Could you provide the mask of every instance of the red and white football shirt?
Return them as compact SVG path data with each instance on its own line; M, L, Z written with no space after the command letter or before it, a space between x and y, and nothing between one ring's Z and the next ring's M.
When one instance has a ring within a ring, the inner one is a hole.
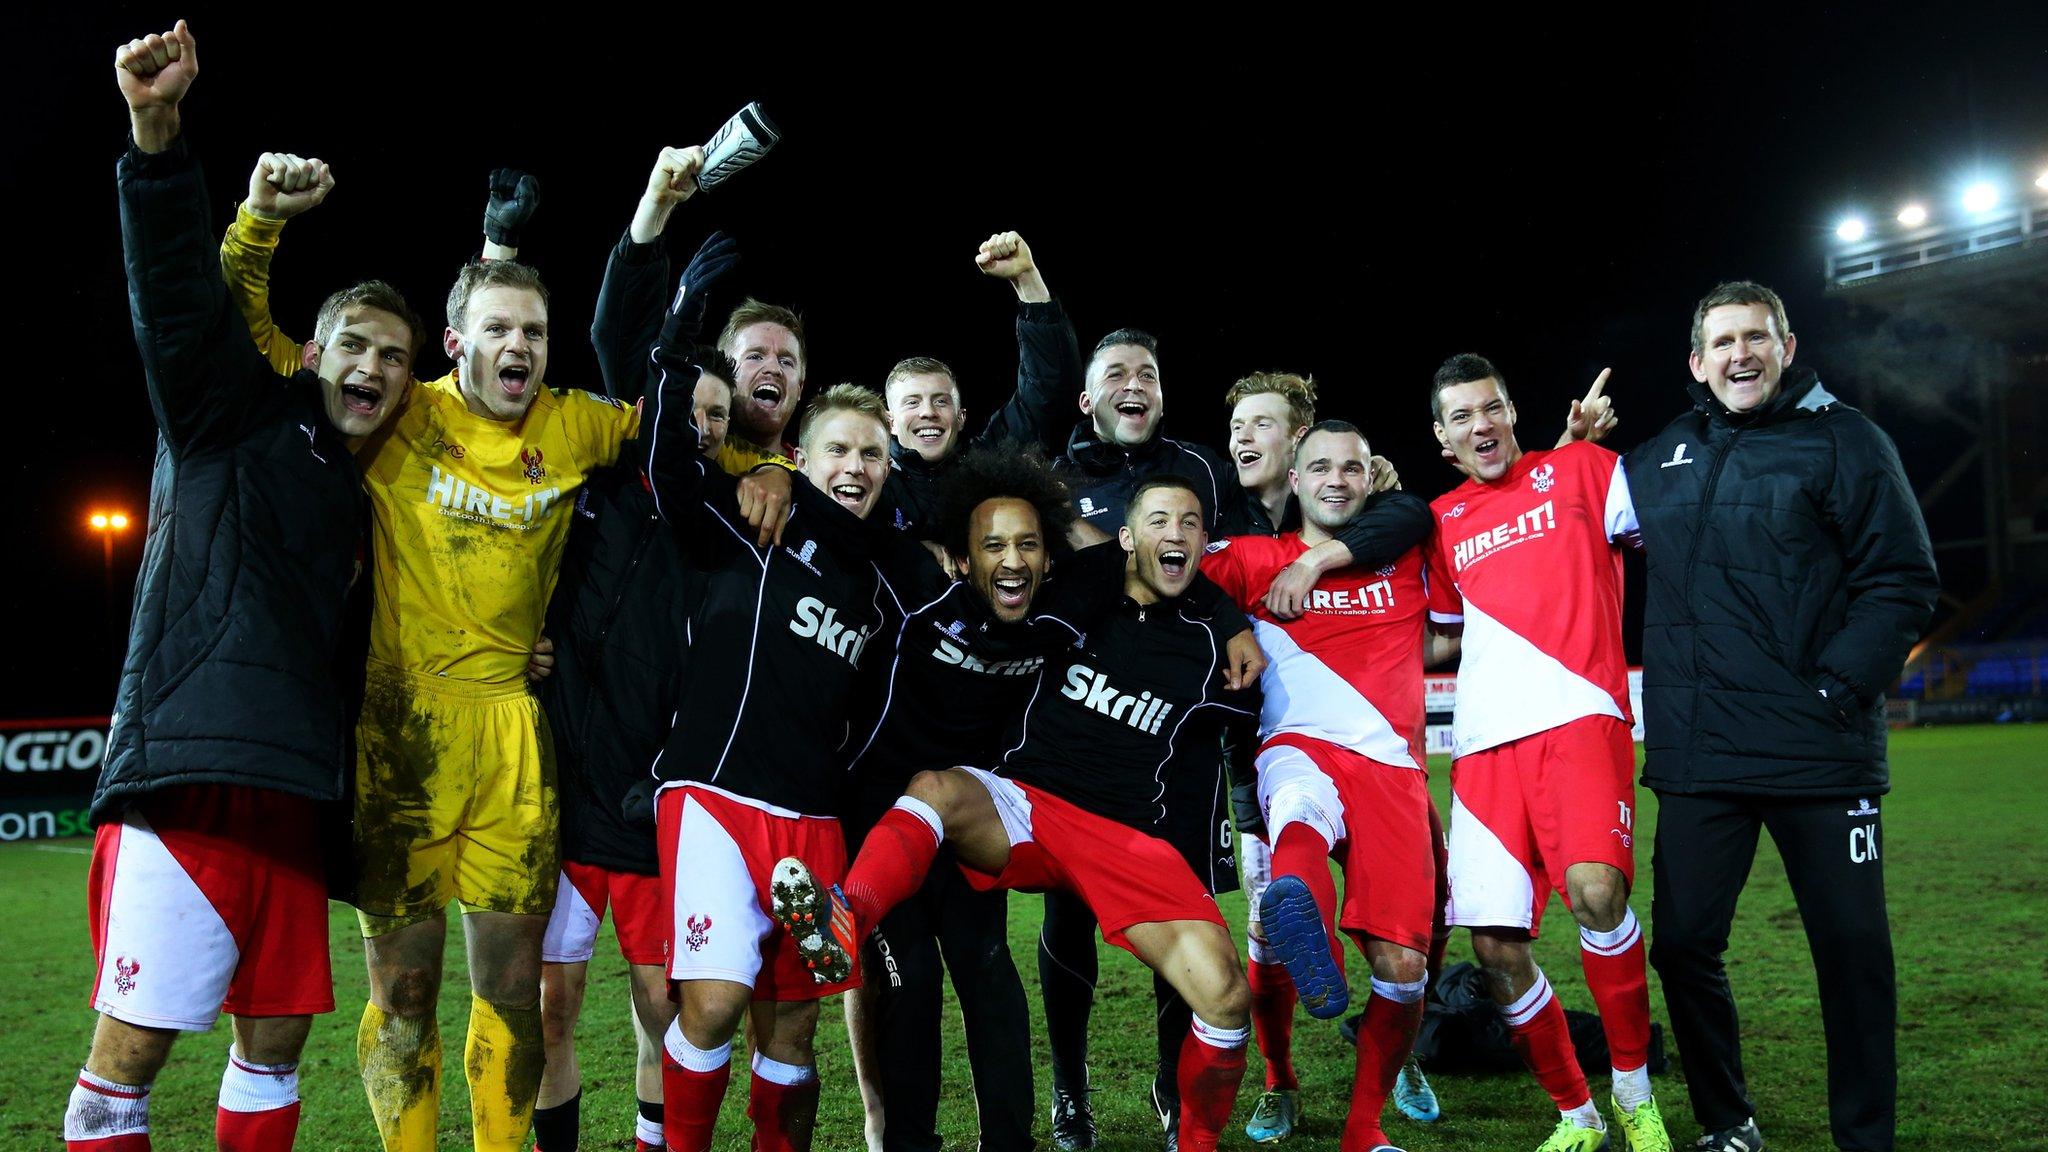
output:
M1593 714L1630 721L1622 631L1623 568L1620 546L1640 530L1618 455L1594 444L1579 442L1558 449L1525 453L1496 483L1470 480L1432 502L1439 529L1429 553L1429 608L1432 621L1464 624L1453 734L1453 757L1501 745Z
M1421 665L1426 595L1421 549L1409 549L1393 564L1375 570L1354 565L1325 574L1306 597L1303 615L1292 621L1276 621L1261 603L1275 576L1309 548L1295 532L1275 537L1247 536L1218 541L1201 561L1200 571L1250 612L1269 665L1262 676L1261 741L1289 732L1325 741L1384 764L1422 769L1424 722Z

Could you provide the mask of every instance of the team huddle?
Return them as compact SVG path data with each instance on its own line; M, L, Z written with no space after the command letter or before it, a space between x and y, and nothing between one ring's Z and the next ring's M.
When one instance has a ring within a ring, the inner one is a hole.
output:
M1932 607L1933 566L1890 442L1795 369L1782 303L1758 284L1721 285L1693 317L1696 420L1623 457L1598 444L1617 424L1602 372L1549 449L1523 451L1503 373L1478 355L1451 356L1428 386L1434 433L1464 482L1430 503L1407 492L1358 424L1318 416L1311 378L1249 374L1229 392L1228 457L1166 436L1158 341L1130 328L1083 347L1022 237L997 233L975 260L1017 295L1018 385L972 437L960 382L935 358L903 359L878 390L808 386L803 318L749 298L706 340L712 290L740 259L736 241L715 232L676 277L662 236L707 175L706 148L664 148L606 268L590 334L602 378L596 391L551 386L548 289L517 251L541 198L532 176L492 173L482 256L461 268L446 301L446 376L414 378L426 324L393 287L373 280L333 292L301 343L270 313L270 264L289 219L322 203L334 182L323 162L265 153L222 240L178 111L199 63L185 24L116 51L133 139L117 170L132 314L159 435L148 544L101 782L90 890L98 1027L63 1121L67 1149L147 1150L149 1089L177 1034L234 1018L215 1131L222 1150L290 1149L299 1123L298 1064L313 1015L334 1010L326 900L356 907L370 979L356 1055L384 1148L435 1148L444 1050L437 1022L449 902L460 902L471 992L463 1058L476 1148L571 1152L581 1136L575 1029L602 919L613 916L637 1028L635 1148L710 1149L740 1040L755 1149L809 1149L821 1091L813 1045L822 1000L841 993L871 1149L938 1149L942 980L959 998L983 1148L1035 1148L1031 1020L1007 934L1007 892L1044 893L1039 962L1055 1147L1095 1146L1086 1046L1100 936L1153 970L1159 1060L1151 1092L1166 1148L1216 1149L1231 1125L1254 1038L1267 1073L1241 1131L1260 1144L1292 1136L1307 1086L1345 1103L1342 1148L1391 1152L1385 1110L1434 1121L1441 1109L1411 1050L1452 927L1465 927L1515 1047L1559 1111L1529 1132L1541 1152L1671 1149L1651 1082L1646 933L1634 915L1636 765L1622 631L1622 550L1648 549L1651 786L1747 813L1785 846L1803 811L1882 791L1882 694ZM1727 741L1658 738L1766 682L1715 683L1748 657L1706 608L1667 617L1657 601L1744 603L1711 582L1743 577L1716 516L1755 448L1823 423L1845 480L1823 477L1833 552L1803 565L1849 587L1796 622L1829 657L1769 717L1824 725L1792 785L1740 775ZM1688 917L1657 964L1700 985L1674 1022L1706 1149L1759 1152L1720 955L1741 874L1668 879L1661 823L1657 899ZM1613 1069L1606 1108L1595 1097L1531 944L1553 891L1570 909ZM1889 1149L1891 1046L1839 1045L1827 1008L1837 1143ZM1439 815L1426 789L1423 668L1459 658L1451 812ZM1289 1054L1296 1007L1327 1021L1357 1010L1354 1083L1303 1086ZM1817 857L1806 879L1882 902L1882 875ZM1844 981L1845 1010L1891 1012L1888 934L1880 980ZM1214 899L1243 880L1247 958ZM1806 911L1817 964L1859 968ZM1371 973L1362 1006L1345 978L1347 939ZM1675 721L1651 686L1692 693Z

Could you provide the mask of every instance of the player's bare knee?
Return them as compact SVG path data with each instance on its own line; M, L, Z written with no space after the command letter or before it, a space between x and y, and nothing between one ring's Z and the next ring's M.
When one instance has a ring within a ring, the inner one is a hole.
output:
M441 974L437 966L394 964L380 967L375 984L382 990L382 1003L378 1006L390 1015L402 1017L430 1017L434 1014L439 995Z
M1573 914L1578 923L1596 932L1610 932L1620 925L1628 909L1628 885L1619 870L1603 865L1577 865L1570 870L1567 880Z
M1425 955L1410 949L1375 949L1369 959L1374 979L1389 983L1410 984L1424 980L1427 975L1427 959Z
M906 795L930 806L940 817L942 821L953 819L958 813L962 796L960 788L964 781L960 773L926 770L914 775L906 788Z
M715 1049L731 1040L747 1011L751 990L744 986L718 981L685 981L680 984L677 1022L685 1038L695 1047L706 1050Z
M312 1018L308 1016L282 1016L278 1017L236 1017L233 1023L234 1047L243 1059L252 1063L268 1065L294 1063L299 1060L311 1030Z
M177 1034L175 1030L137 1026L103 1014L97 1022L86 1067L93 1074L121 1084L145 1084L154 1081L166 1062Z

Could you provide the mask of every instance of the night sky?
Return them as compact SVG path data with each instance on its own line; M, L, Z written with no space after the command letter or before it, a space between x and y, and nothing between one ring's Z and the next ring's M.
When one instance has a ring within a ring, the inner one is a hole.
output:
M1693 302L1719 279L1755 277L1785 295L1804 362L1898 438L1915 485L1931 483L1958 442L1913 406L1946 403L1947 373L1931 362L1919 398L1862 386L1870 364L1834 356L1866 320L1821 290L1833 222L1850 206L1885 221L1908 193L1942 211L1963 174L1982 169L2022 188L2048 160L2048 36L1948 5L1897 18L1865 5L1787 19L1781 6L1670 9L1698 22L1615 41L1563 23L1532 24L1474 41L1477 8L1443 27L1063 24L1027 32L958 26L903 39L884 9L826 28L780 6L752 29L678 13L658 27L592 18L535 24L510 6L455 20L308 19L312 6L273 9L257 29L231 11L187 7L203 64L184 119L224 227L261 150L320 156L335 165L337 191L286 230L273 306L285 330L303 339L324 293L361 277L393 280L425 315L436 316L455 268L478 247L487 171L511 164L541 177L544 205L521 257L541 267L554 291L551 385L600 387L585 335L596 284L661 145L698 143L747 100L761 100L787 137L765 163L677 210L668 233L677 266L713 227L734 232L746 256L714 310L748 293L799 307L810 326L810 389L845 379L876 386L897 358L935 354L959 370L970 412L985 416L1010 390L1015 361L1010 291L975 271L975 246L993 230L1019 229L1089 345L1107 329L1134 324L1159 334L1169 433L1221 445L1228 383L1252 369L1300 370L1318 378L1324 414L1355 420L1424 497L1457 478L1437 457L1425 410L1428 375L1451 352L1480 351L1501 366L1520 407L1524 448L1551 442L1568 401L1609 365L1626 448L1684 407L1686 328ZM127 123L109 68L115 43L169 26L180 10L128 6L56 18L11 37L11 139L0 182L12 227L10 422L0 467L17 509L0 585L12 646L0 716L91 714L112 700L99 543L83 526L95 505L144 509L154 436L128 322L112 175ZM132 533L115 558L122 612L140 547ZM446 359L426 350L418 375L442 375ZM1049 7L985 13L1044 22Z

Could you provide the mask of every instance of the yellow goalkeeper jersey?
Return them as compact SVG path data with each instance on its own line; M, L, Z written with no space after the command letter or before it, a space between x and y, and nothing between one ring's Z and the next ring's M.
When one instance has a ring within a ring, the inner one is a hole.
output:
M638 408L579 390L540 390L522 421L507 424L470 413L452 376L420 383L384 427L363 442L357 453L373 508L375 608L369 641L374 659L414 672L491 685L521 681L556 581L577 491L591 470L617 462L622 442L638 434Z

